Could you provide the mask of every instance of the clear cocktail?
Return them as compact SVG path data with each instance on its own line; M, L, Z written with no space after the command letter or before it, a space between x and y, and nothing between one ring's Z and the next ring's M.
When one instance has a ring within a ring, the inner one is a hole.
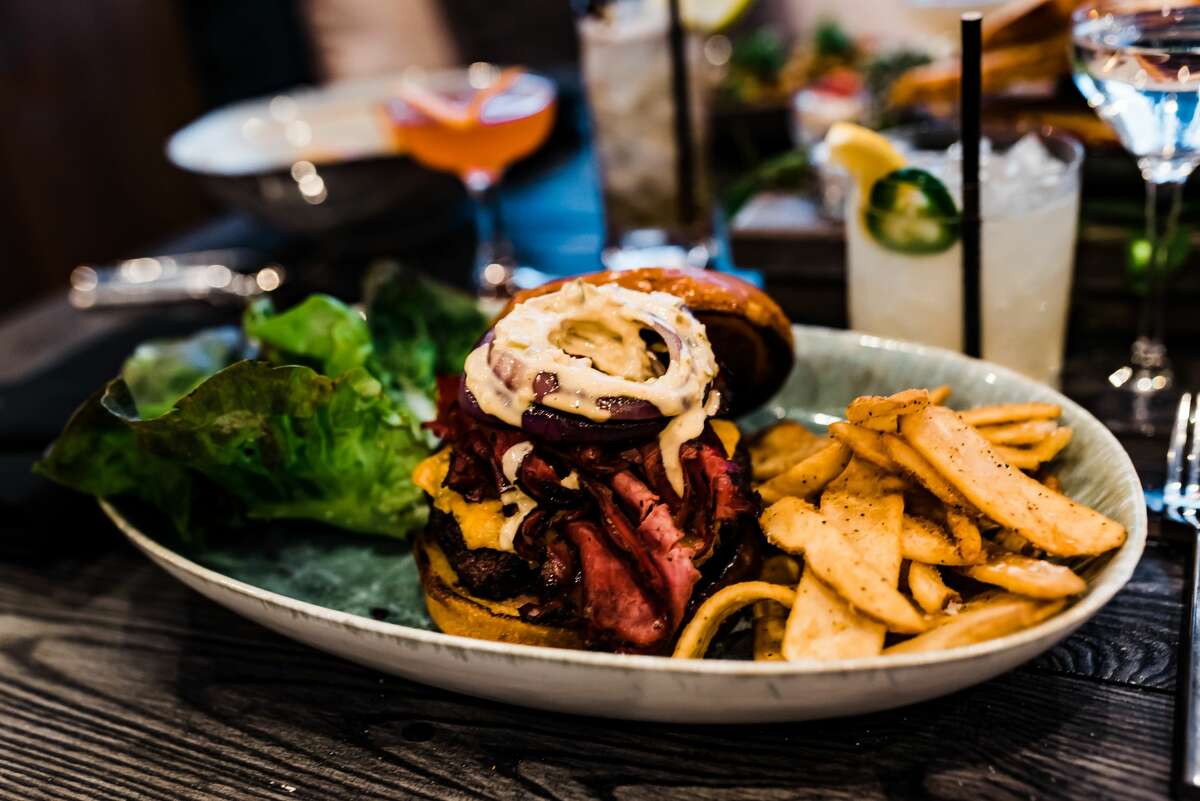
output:
M1144 287L1138 330L1128 361L1108 376L1109 391L1097 401L1105 421L1113 429L1151 435L1171 428L1179 392L1166 347L1166 297L1182 209L1183 186L1200 162L1200 7L1192 0L1177 3L1173 0L1096 0L1079 5L1072 18L1073 68L1075 82L1091 107L1114 129L1126 150L1136 159L1146 186L1146 239L1152 250L1145 261Z

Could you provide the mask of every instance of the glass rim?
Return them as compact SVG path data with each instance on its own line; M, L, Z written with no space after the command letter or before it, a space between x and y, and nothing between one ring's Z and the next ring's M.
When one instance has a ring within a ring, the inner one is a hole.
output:
M1192 8L1200 6L1200 0L1185 0L1181 2L1174 0L1089 0L1073 10L1071 18L1073 24L1092 17L1092 11L1100 14L1123 13L1135 13L1139 10L1150 10L1162 12L1167 12L1175 9Z
M512 65L504 65L491 62L473 62L472 64L430 69L418 67L410 67L389 77L391 93L381 104L393 121L415 112L401 95L401 87L407 80L436 91L455 91L464 87L480 92L480 87L471 86L470 68L481 65L495 70L497 76ZM517 86L521 86L521 94L546 100L544 105L549 106L559 101L559 93L557 83L547 75L521 66L521 73L504 92L510 91Z
M518 64L512 64L478 61L470 64L443 67L429 68L409 66L386 77L389 86L398 86L410 81L419 85L442 88L451 84L464 85L476 90L485 89L487 86L476 86L471 83L471 70L482 68L494 70L494 77L500 75L504 70L514 68L520 69L521 73L514 81L533 84L537 88L557 97L558 88L554 79L542 73Z
M1079 139L1066 132L1044 125L1040 130L1026 132L1020 136L1001 153L1005 152L1022 137L1033 132L1042 140L1050 140L1066 148L1070 157L1066 160L1060 159L1052 151L1051 155L1066 165L1061 180L1076 179L1081 168L1085 150ZM913 218L913 215L905 214L892 209L884 208L870 204L869 194L865 202L860 207L860 213L870 212L884 218L894 218L898 217ZM953 215L921 215L920 219L943 223L960 223L962 218L961 211ZM1010 214L989 215L981 213L982 220L1002 219L1014 216ZM933 152L933 148L917 149L917 152ZM1039 204L1029 207L1033 209L1040 208L1043 204ZM910 135L917 132L910 130Z

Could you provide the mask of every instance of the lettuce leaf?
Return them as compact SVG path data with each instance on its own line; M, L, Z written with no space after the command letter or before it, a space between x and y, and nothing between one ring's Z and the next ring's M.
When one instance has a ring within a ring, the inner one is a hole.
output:
M242 357L245 348L241 332L233 325L200 331L188 338L155 340L143 342L123 364L121 375L135 400L139 415L146 418L155 417L167 411L181 398L189 393L216 372Z
M186 468L138 449L133 431L121 420L110 413L101 403L106 391L102 388L88 398L73 414L63 431L33 468L34 472L73 489L99 497L129 496L136 497L159 510L169 518L179 533L186 536L191 529L192 481Z
M386 376L399 388L415 388L432 398L436 393L436 376L461 372L466 357L487 328L488 318L480 311L474 298L453 288L406 270L394 268L385 275L376 275L367 288L367 322L375 353L376 372Z
M210 529L257 519L308 519L363 533L402 538L425 521L426 503L411 479L412 468L431 451L432 439L420 426L420 416L432 416L437 374L457 371L488 323L471 297L409 272L394 270L369 288L369 317L328 295L313 295L292 308L276 313L269 300L255 302L242 317L243 336L234 328L203 332L187 340L146 342L127 361L120 377L83 404L34 470L71 488L101 497L134 496L167 514L185 541L198 538ZM246 354L246 339L257 343L262 361L229 362Z
M168 514L186 540L206 510L193 503L187 511L189 489L199 482L214 485L239 503L245 516L252 519L309 519L364 533L403 538L426 519L426 506L411 479L412 469L429 451L417 421L384 390L379 380L362 368L353 368L334 380L306 366L241 361L215 374L160 417L141 417L128 385L120 379L111 382L99 401L86 404L34 470L73 488L103 497L132 493Z
M248 308L243 318L243 328L247 337L260 343L267 359L277 363L304 364L329 377L337 377L348 370L365 366L373 351L370 334L362 314L329 295L315 293L286 311L276 313L269 299L258 300Z

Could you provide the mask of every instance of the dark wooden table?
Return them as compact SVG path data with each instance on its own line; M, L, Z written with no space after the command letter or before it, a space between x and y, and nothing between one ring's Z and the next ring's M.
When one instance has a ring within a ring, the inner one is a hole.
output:
M29 465L79 399L114 371L133 344L148 335L183 331L222 317L222 313L190 310L109 316L79 315L54 299L0 325L0 799L468 799L829 799L1153 799L1167 796L1185 538L1152 519L1150 543L1131 584L1073 638L1035 662L981 686L901 710L833 721L742 727L655 725L569 717L480 701L382 675L279 637L190 592L146 561L101 517L91 501L60 490L28 474ZM759 241L756 252L772 286L799 320L816 321L842 306L836 275L806 259L770 258ZM1074 332L1067 392L1087 395L1098 364L1120 353L1094 351L1103 340ZM1127 440L1126 444L1149 486L1161 481L1163 441ZM1117 325L1111 341L1128 340L1128 329Z

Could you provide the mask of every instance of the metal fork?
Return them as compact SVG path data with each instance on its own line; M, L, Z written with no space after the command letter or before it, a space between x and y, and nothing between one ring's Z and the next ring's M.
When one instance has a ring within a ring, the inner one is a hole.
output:
M1164 512L1169 519L1188 525L1197 531L1192 543L1190 581L1180 643L1180 661L1176 700L1176 736L1178 751L1176 783L1176 793L1179 798L1200 799L1200 620L1197 615L1200 611L1200 396L1184 393L1180 401L1166 456L1166 479L1163 490Z

